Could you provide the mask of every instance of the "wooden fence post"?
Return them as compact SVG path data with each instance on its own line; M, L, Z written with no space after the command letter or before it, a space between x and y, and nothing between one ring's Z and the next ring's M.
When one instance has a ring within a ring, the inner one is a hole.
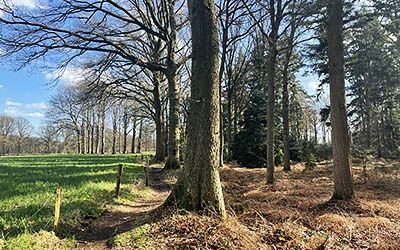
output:
M54 219L53 230L56 231L58 227L60 218L60 214L61 200L61 189L62 188L58 187L56 189L55 195L56 193L55 200L55 206Z
M118 197L120 192L121 178L122 180L123 165L121 164L119 164L118 167L117 179L116 184L116 197Z

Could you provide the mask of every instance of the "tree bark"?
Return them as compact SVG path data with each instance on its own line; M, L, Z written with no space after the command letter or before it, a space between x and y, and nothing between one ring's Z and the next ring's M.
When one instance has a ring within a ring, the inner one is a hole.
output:
M220 123L220 132L221 130L220 137L220 165L221 169L223 167L224 159L224 134L223 113L222 92L222 81L225 69L225 65L226 61L228 44L228 37L229 29L228 31L230 16L230 11L226 8L225 19L223 20L224 24L225 25L221 25L222 33L221 50L222 48L221 57L221 63L219 67L219 73L218 77L219 83L219 90L220 100L219 100L221 112ZM230 1L228 0L226 4L228 7ZM229 147L228 149L228 156L229 154Z
M214 1L212 0L188 0L189 7L192 37L192 45L193 49L192 58L192 74L190 106L188 116L188 124L187 147L183 170L171 194L165 204L174 204L179 208L195 211L201 210L220 215L223 219L226 215L225 208L218 170L220 162L220 117L218 67L218 37Z
M116 148L117 132L117 116L115 108L113 108L113 124L112 141L112 154L116 154Z
M133 124L132 127L133 125L132 132L132 136L131 149L131 153L134 154L135 152L135 147L136 133L137 119L138 118L134 117L132 123Z
M80 154L81 152L81 148L80 135L80 131L77 127L75 130L76 131L77 139L77 154Z
M274 184L274 174L275 170L274 157L274 130L275 126L274 122L275 102L275 83L277 56L277 51L276 47L271 47L269 54L269 64L267 67L268 74L267 79L267 184Z
M328 4L328 47L329 69L330 92L331 110L332 137L333 159L334 181L334 192L332 198L334 200L351 200L354 196L354 187L350 159L350 151L346 105L345 94L344 67L343 30L343 0L331 0Z
M179 86L176 79L177 71L178 67L176 63L176 55L175 51L176 47L176 34L175 5L176 0L168 0L167 3L168 3L169 21L170 29L168 45L167 50L167 69L166 74L168 82L169 113L169 123L168 150L168 155L167 160L165 164L165 169L176 169L180 168L179 155L179 90Z
M283 70L282 102L282 111L283 133L283 145L284 153L283 157L284 171L291 171L290 160L290 148L289 144L290 126L290 120L289 118L290 114L289 105L290 107L289 94L289 70L291 58L292 58L294 38L296 30L296 18L292 16L290 34L288 38L288 47L286 51L285 60Z
M139 129L138 140L137 145L137 149L136 153L141 153L142 139L143 120L140 121Z
M279 35L279 29L281 21L282 16L282 0L278 0L275 7L275 1L271 0L269 3L269 8L271 24L271 30L268 37L269 49L267 71L267 134L266 138L267 144L267 177L266 179L268 184L273 184L275 180L274 144L275 124L274 120L275 104L275 96L276 74L276 68L278 52L277 46Z
M100 123L100 118L98 115L97 119L96 128L96 141L95 150L95 154L98 154L99 153L100 137L100 128L99 121Z
M154 72L153 75L154 87L153 91L154 107L155 113L154 115L154 119L156 127L156 151L155 156L153 160L154 163L161 162L165 161L165 147L163 123L163 118L161 101L160 96L160 76L158 72Z
M81 150L81 154L85 154L85 127L84 123L86 122L82 121L81 128L81 144L82 142Z
M91 132L90 127L90 117L88 109L86 112L86 119L85 117L86 123L86 132L87 136L86 140L87 144L86 151L87 154L90 154L90 141L91 143L90 136Z
M95 114L93 109L92 114L91 131L91 144L90 153L93 154L94 154L95 140Z
M123 122L123 154L126 154L127 152L127 142L128 134L129 118L126 107L125 109L124 107Z
M104 104L103 104L101 112L101 129L100 127L101 133L101 138L100 149L100 153L103 154L105 153L105 118L106 114L105 113L105 109Z
M226 128L226 139L227 149L227 153L226 157L225 157L227 161L231 161L232 159L232 140L233 142L232 133L232 98L233 92L229 83L228 82L227 94L227 102L226 113L227 117ZM223 132L220 133L223 134ZM229 82L230 80L227 81Z

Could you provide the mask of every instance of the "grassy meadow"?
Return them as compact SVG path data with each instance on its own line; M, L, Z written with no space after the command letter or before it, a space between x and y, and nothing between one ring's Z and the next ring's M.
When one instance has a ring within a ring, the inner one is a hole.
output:
M52 230L54 208L55 190L58 185L62 188L61 219L60 232L65 235L73 234L74 230L83 230L91 220L96 218L105 212L108 204L133 202L137 194L131 191L143 175L142 162L152 156L148 155L143 155L45 155L0 157L0 238L9 239L22 234L31 234L42 230L47 231ZM120 198L114 198L117 167L120 162L124 167ZM140 190L136 192L145 192L145 190Z

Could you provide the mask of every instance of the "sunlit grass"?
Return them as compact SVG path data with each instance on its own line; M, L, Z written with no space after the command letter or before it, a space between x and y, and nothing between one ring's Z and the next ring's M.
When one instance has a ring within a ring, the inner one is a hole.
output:
M131 194L132 186L142 174L141 162L144 158L140 155L39 155L35 156L0 157L0 237L5 238L14 237L22 233L29 233L52 229L52 225L54 205L54 192L57 186L62 187L61 228L66 235L71 228L80 228L79 221L93 219L103 214L106 206L115 202L114 191L118 163L124 164L124 171L121 188L121 199L132 201L136 196Z

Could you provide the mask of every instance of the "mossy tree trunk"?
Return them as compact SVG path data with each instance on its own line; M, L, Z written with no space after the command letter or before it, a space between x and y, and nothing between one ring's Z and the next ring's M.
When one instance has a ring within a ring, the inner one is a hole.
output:
M345 94L344 67L343 30L343 0L331 0L328 4L328 47L329 69L330 90L331 112L332 139L334 179L334 191L332 199L348 200L354 198L354 187L350 159L350 151L346 105Z
M192 35L192 45L193 49L192 60L192 74L190 106L188 116L188 122L187 147L183 170L171 194L167 200L166 204L173 204L180 208L192 211L204 211L225 217L226 215L222 191L219 174L220 156L220 117L218 67L218 37L214 1L212 0L188 0Z

